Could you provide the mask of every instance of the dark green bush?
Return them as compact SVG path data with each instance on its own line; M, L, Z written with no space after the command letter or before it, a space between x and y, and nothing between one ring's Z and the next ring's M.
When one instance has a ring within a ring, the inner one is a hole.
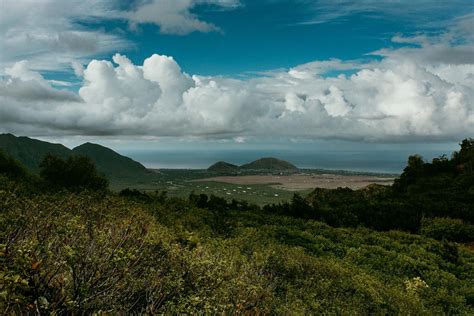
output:
M72 191L86 190L101 191L106 190L108 186L108 180L103 176L99 174L93 162L88 158L84 156L72 156L65 160L55 156L47 155L41 163L40 166L40 175L42 179L50 188L59 189L66 189Z
M26 169L18 162L1 151L0 152L0 174L9 178L16 179L26 178L29 175Z
M468 242L474 240L474 225L469 224L465 223L460 219L444 218L424 218L422 221L421 234L436 239L441 240L445 239L449 241L462 242Z

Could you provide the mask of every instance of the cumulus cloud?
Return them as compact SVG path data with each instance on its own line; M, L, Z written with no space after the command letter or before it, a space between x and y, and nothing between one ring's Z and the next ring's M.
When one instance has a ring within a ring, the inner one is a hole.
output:
M50 82L46 81L41 74L30 69L28 61L23 60L14 64L11 68L5 69L5 72L8 76L6 80L0 80L0 98L4 99L6 102L12 100L24 100L30 102L44 101L67 102L80 102L80 98L71 92L67 91L57 90L51 87Z
M133 64L125 55L115 54L111 60L93 60L84 67L75 65L76 72L84 80L77 94L55 87L24 61L9 67L0 81L0 122L3 129L10 131L25 131L45 135L128 135L151 136L192 136L228 139L240 142L250 137L275 137L334 138L356 140L384 141L455 140L471 135L474 128L474 61L468 58L453 61L451 54L473 44L470 40L453 41L449 32L433 37L395 37L396 42L417 43L413 46L375 52L381 59L369 61L345 61L335 60L317 61L245 80L186 74L172 57L156 54L149 57L140 65ZM436 50L443 46L445 53Z

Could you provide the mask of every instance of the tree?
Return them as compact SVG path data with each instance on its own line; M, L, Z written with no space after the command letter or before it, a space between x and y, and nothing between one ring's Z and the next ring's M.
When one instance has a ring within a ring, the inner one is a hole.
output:
M413 184L422 176L425 163L424 164L423 158L419 155L413 155L409 156L407 166L404 170L400 177L396 179L393 186L396 191L401 192L406 192L409 186Z
M85 189L100 191L106 190L108 186L108 181L104 176L99 174L94 164L88 157L82 156L72 156L65 160L52 155L47 155L40 165L40 177L48 184L55 188L64 188L73 191L79 191Z
M0 152L0 175L4 175L9 178L13 178L16 179L21 178L25 178L28 174L28 173L24 167L18 162L12 158L8 156L1 151Z
M314 213L312 208L305 200L302 196L297 193L295 193L292 198L290 209L290 212L293 216L303 218L311 218L313 214Z
M468 139L464 139L460 144L461 148L459 152L453 153L453 160L455 160L459 168L463 172L470 173L474 173L474 141L473 137Z

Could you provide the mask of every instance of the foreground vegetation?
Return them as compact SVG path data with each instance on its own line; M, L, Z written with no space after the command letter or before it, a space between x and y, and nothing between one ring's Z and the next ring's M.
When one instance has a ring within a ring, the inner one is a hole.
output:
M335 190L315 191L305 199L295 194L291 202L262 208L244 201L229 202L222 198L193 193L187 198L168 197L165 192L145 193L135 190L125 190L118 194L108 192L100 176L85 159L75 159L61 162L52 158L43 164L41 177L32 176L14 161L0 154L0 310L7 314L135 313L318 314L453 314L472 315L474 311L474 251L469 248L472 204L472 142L464 143L461 151L445 163L459 171L449 168L433 171L432 164L411 162L394 188L371 188L360 191ZM394 230L386 226L375 226L361 215L364 206L370 210L378 210L374 218L383 219L384 208L388 219L408 217L410 223L412 210L421 215L419 227ZM415 205L427 196L442 202L448 195L452 200L430 213L427 204L420 211ZM403 200L407 211L393 217L391 203L396 204ZM73 177L82 167L89 170L84 177ZM437 177L444 177L444 184L435 185ZM330 222L341 217L344 222ZM338 215L330 217L330 209Z
M474 312L474 253L459 245L401 232L377 232L366 229L337 229L322 223L252 211L200 209L184 199L165 199L159 196L145 203L114 196L97 197L87 193L67 193L18 198L15 193L3 190L1 194L2 285L1 294L2 310L12 313L43 312L70 313L101 311L118 312L143 312L310 313L332 313L355 314L381 313L426 314L455 313L468 314Z

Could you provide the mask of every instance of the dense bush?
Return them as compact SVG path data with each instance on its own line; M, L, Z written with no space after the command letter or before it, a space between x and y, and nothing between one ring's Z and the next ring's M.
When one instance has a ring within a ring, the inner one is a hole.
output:
M419 231L422 214L420 210L402 200L396 200L389 196L379 195L380 191L390 190L390 188L384 187L374 189L373 187L365 190L352 190L347 188L329 189L324 189L320 188L316 189L305 199L297 194L295 194L292 200L288 203L273 204L264 206L263 210L271 214L278 214L287 215L299 218L320 220L334 227L354 227L363 226L382 231L394 229L416 232ZM378 191L376 192L367 192L367 190Z
M24 167L18 162L1 151L0 152L0 175L10 178L18 179L27 177L28 173Z
M41 163L40 166L40 176L51 188L62 189L62 188L73 191L77 191L87 189L89 190L100 191L106 190L108 186L108 182L106 178L98 173L94 164L90 159L84 156L72 156L65 160L55 156L47 155Z
M1 222L2 234L2 296L3 310L19 314L37 311L41 313L82 313L89 314L95 311L119 311L124 312L134 310L152 312L162 304L178 285L171 266L180 264L179 258L172 258L169 253L170 246L164 228L148 224L154 220L133 205L124 203L120 200L94 197L89 195L41 196L37 198L18 200L6 193L1 196L1 206L4 211Z
M460 242L468 242L474 240L474 225L464 223L461 219L441 218L426 218L422 220L421 234L426 236L440 240L447 239L445 240Z
M413 209L419 209L425 217L446 217L459 218L472 223L474 222L474 139L464 139L460 145L461 147L459 151L453 153L451 160L444 156L433 159L431 163L426 162L419 156L410 156L408 164L401 176L396 180L393 186L394 197L400 200L403 200L410 204Z
M473 314L474 254L461 247L421 236L398 232L376 232L366 229L333 228L323 223L279 215L228 208L196 208L191 201L176 198L150 201L143 202L134 198L70 193L24 197L8 191L0 191L0 242L1 246L0 309L8 314L48 313L65 314L120 313L305 314Z

